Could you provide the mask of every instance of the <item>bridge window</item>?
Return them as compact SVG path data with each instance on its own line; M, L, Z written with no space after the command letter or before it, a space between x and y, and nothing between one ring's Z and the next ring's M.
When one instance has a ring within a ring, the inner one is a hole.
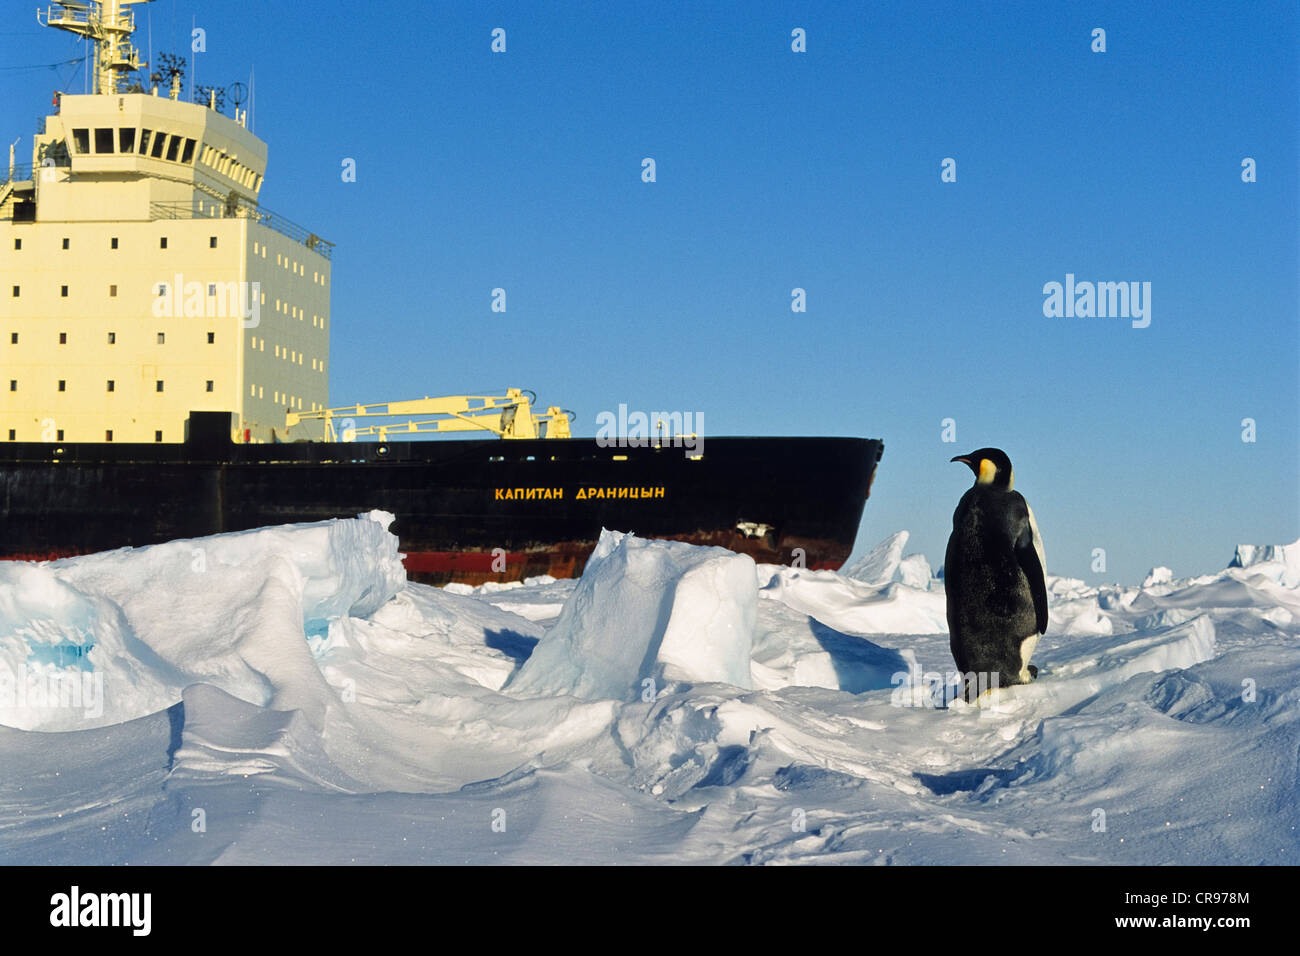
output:
M196 142L193 138L186 138L182 155L181 162L187 164L191 163L194 153Z
M74 153L82 154L89 153L89 128L72 129Z
M151 158L161 158L166 144L166 135L160 131L154 136L153 143L150 153Z
M133 128L119 128L119 147L118 151L121 153L133 153L135 146L135 138L136 130Z
M95 133L95 153L114 153L114 130L111 128L96 128Z
M166 157L167 161L176 161L181 142L181 137L173 133L169 140Z
M151 134L152 130L142 128L138 151L140 155L146 155L149 149Z

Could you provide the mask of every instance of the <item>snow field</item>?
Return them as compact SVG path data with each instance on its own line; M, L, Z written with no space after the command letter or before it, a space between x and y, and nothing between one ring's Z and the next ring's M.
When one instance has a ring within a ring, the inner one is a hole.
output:
M1226 570L1181 581L1159 568L1138 588L1049 578L1052 623L1035 656L1041 677L976 707L932 691L950 670L942 584L899 532L843 574L759 565L734 553L606 531L582 579L439 589L406 583L385 513L274 528L40 564L0 564L0 751L11 771L0 785L0 858L8 862L421 862L1296 863L1300 726L1300 546L1241 547Z

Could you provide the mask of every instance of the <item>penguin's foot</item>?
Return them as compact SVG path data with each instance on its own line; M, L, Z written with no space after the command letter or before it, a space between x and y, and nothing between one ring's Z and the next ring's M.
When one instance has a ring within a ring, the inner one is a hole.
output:
M1036 679L1038 675L1038 668L1034 665L1031 664L1026 667L1031 677Z

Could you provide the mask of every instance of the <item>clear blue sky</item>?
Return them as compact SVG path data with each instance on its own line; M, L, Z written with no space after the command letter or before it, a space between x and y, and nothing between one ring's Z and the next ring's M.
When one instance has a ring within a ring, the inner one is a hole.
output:
M597 413L618 408L703 412L705 435L857 435L884 438L886 451L859 537L859 550L902 527L937 567L969 471L947 460L984 444L1005 448L1042 527L1051 572L1134 583L1156 563L1185 575L1223 567L1237 542L1277 543L1300 537L1300 169L1297 5L988 3L414 4L158 1L139 8L141 48L185 52L192 21L207 30L196 81L223 85L256 73L255 131L271 146L263 203L334 241L332 398L335 404L524 387L578 412L578 433L594 434ZM1045 318L1042 287L1073 272L1078 280L1151 282L1151 326L1116 318ZM30 134L53 89L83 90L76 69L0 71L0 122L9 140ZM0 50L4 67L43 64L80 55L74 38L35 26L29 4L7 3ZM492 288L507 289L507 314L490 312ZM492 28L507 30L507 53L489 51ZM792 288L807 290L807 313L791 313ZM957 182L939 181L944 157L957 160ZM641 182L642 158L656 159L657 183ZM807 53L790 51L793 28L807 30ZM1242 158L1256 160L1258 182L1242 183ZM1241 420L1255 418L1258 441L1243 444ZM1107 573L1090 570L1095 547L1107 549ZM1093 28L1106 29L1106 53L1091 52ZM357 182L342 182L343 159L357 160ZM941 441L943 419L956 420L956 444Z

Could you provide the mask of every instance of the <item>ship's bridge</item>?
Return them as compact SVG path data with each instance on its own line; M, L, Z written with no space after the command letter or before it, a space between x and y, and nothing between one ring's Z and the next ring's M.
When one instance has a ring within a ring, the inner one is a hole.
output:
M268 146L240 124L207 106L141 93L104 95L62 95L59 112L46 118L45 130L35 138L39 216L44 220L147 219L154 203L189 203L199 192L215 202L236 206L256 202L266 168ZM120 188L104 190L106 182Z

